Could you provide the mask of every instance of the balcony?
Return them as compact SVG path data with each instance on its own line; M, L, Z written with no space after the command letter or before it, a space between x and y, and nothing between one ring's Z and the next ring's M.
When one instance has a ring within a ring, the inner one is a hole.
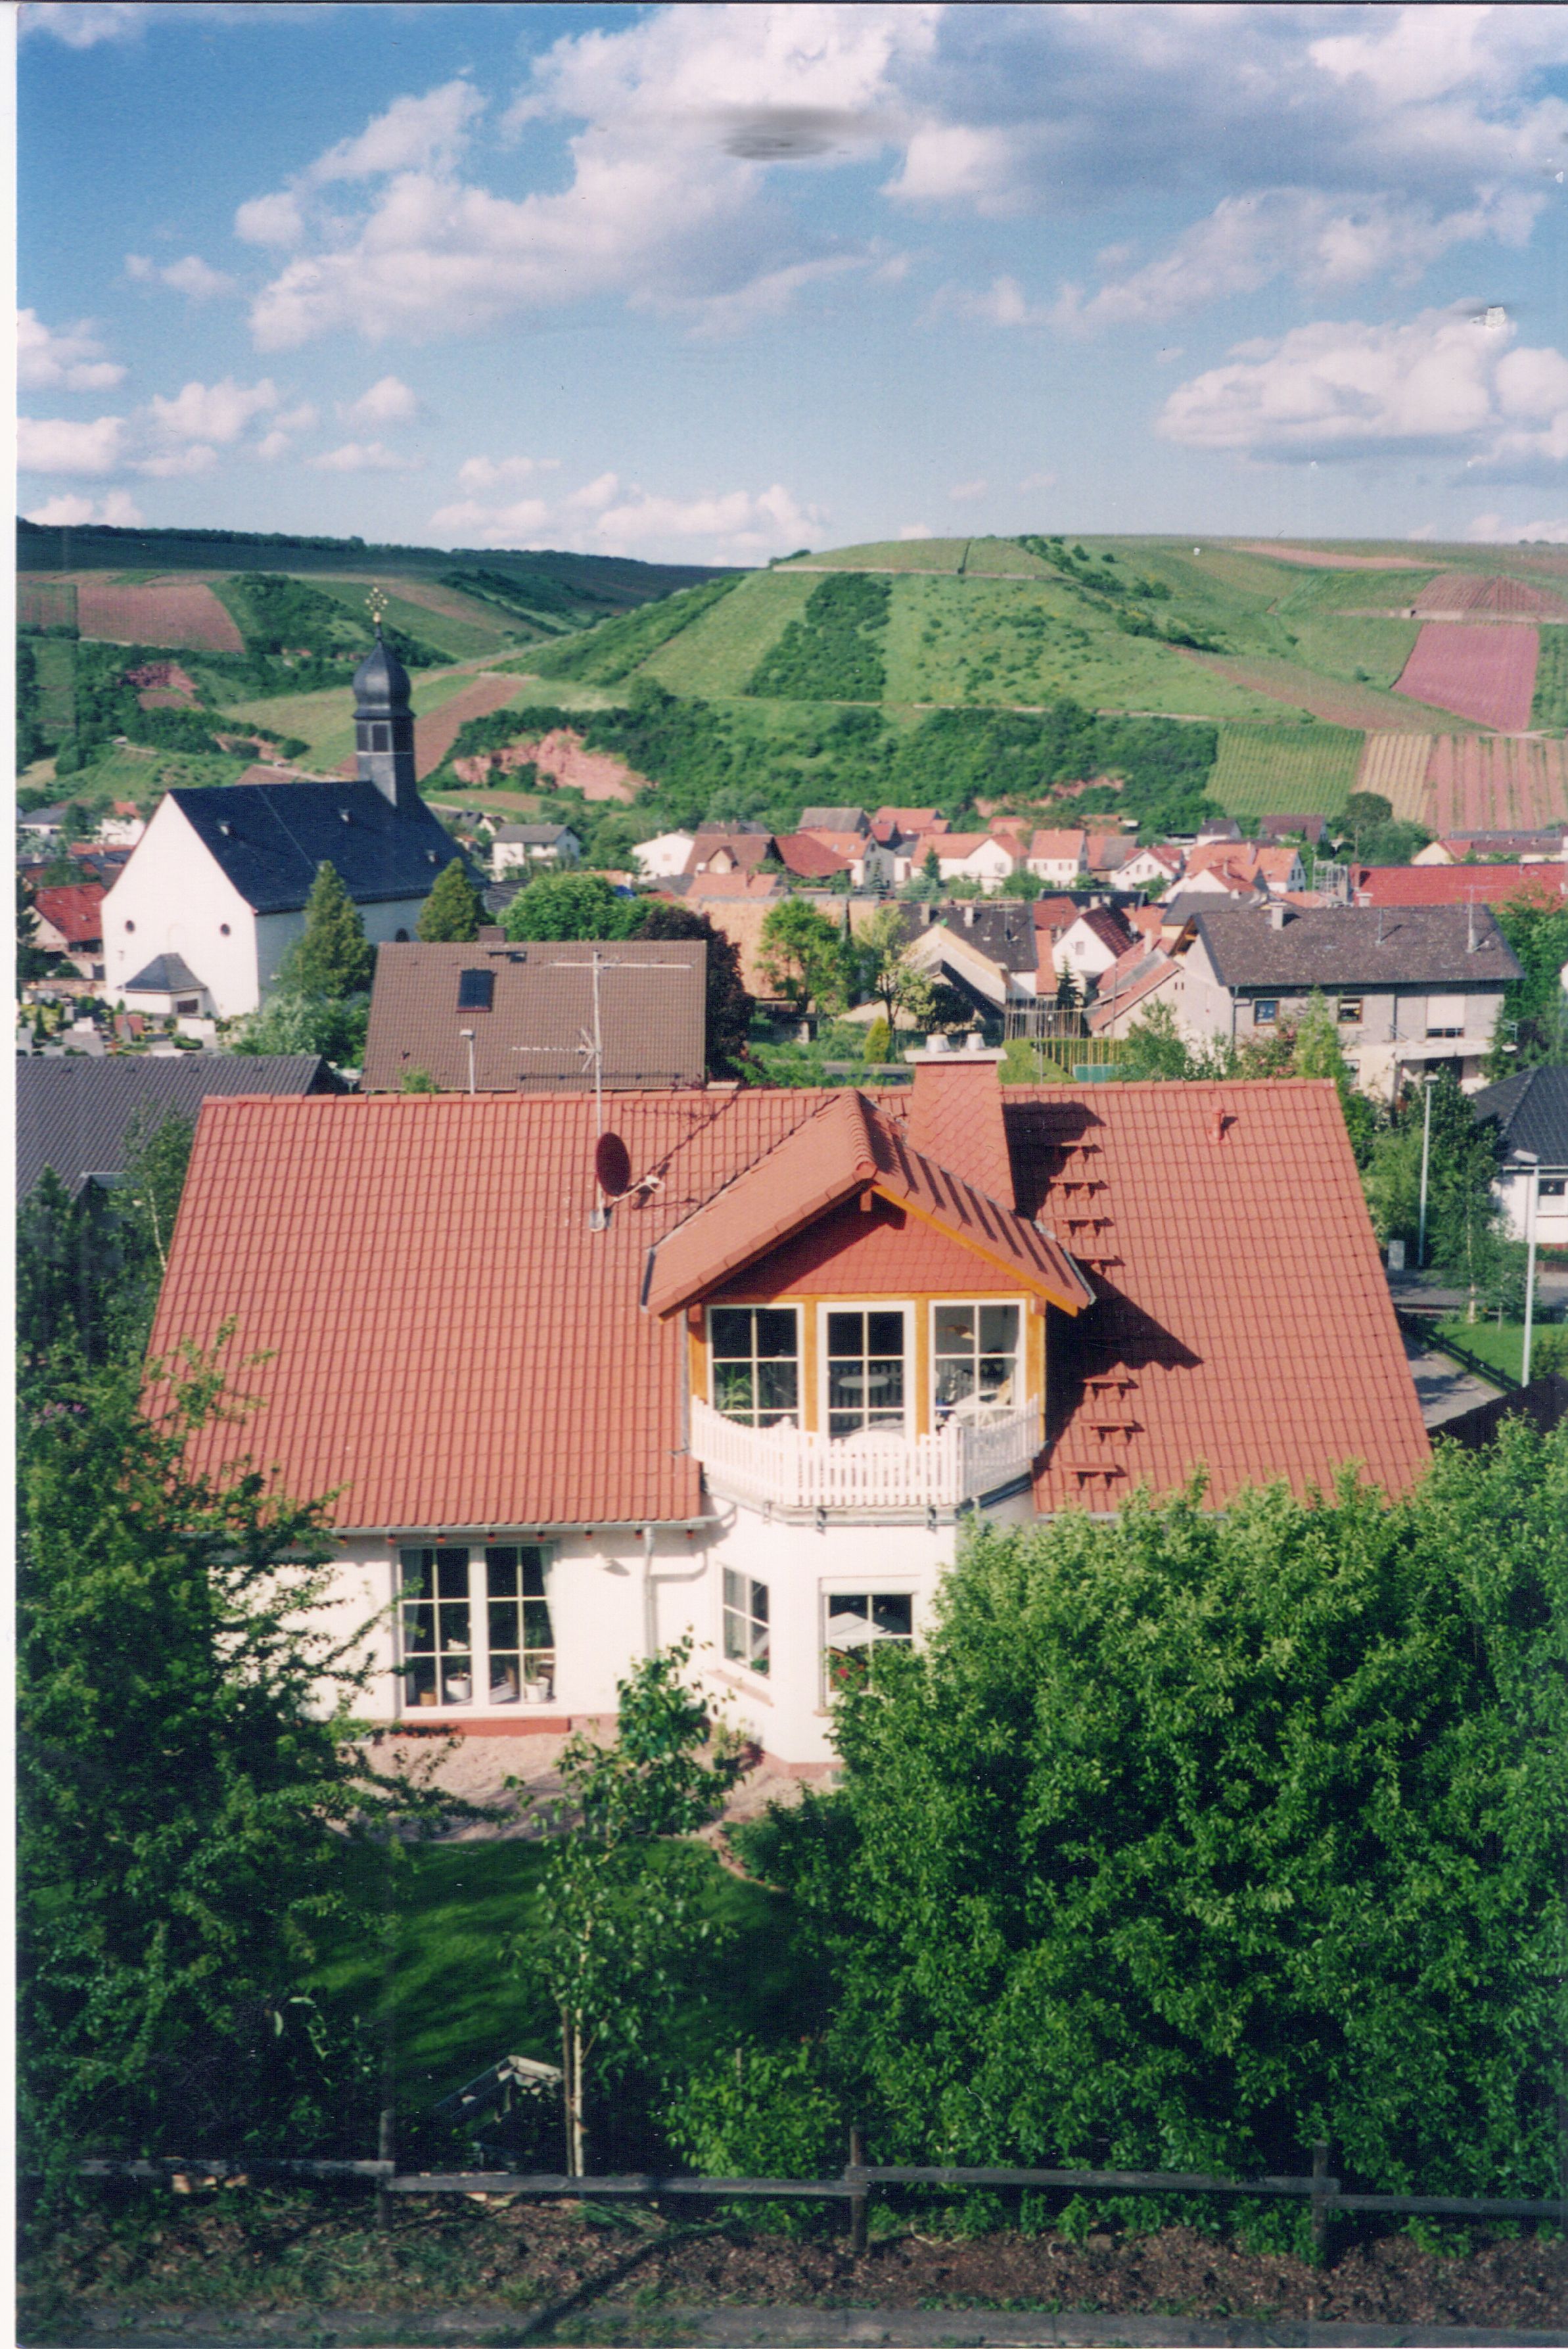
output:
M956 1413L932 1434L909 1438L876 1431L841 1440L785 1425L757 1430L725 1418L696 1397L691 1403L691 1444L714 1495L790 1515L851 1514L863 1517L899 1517L954 1509L1019 1482L1027 1475L1043 1442L1040 1407L1033 1399L1017 1409L994 1405L971 1420Z

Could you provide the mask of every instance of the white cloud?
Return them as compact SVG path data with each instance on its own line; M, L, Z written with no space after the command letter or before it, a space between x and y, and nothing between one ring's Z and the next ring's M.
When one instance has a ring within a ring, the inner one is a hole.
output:
M413 421L418 418L422 409L417 394L395 376L388 374L368 388L356 400L339 407L337 412L342 421L363 427L387 427Z
M106 390L122 382L127 371L123 366L103 359L101 345L88 320L57 332L43 323L30 307L16 314L16 373L20 389Z
M948 495L953 502L968 502L985 495L989 486L988 482L984 477L954 485L949 489Z
M298 434L315 429L318 421L317 411L312 404L305 402L291 410L278 412L273 418L271 428L255 445L255 454L267 462L275 461L291 450Z
M776 315L819 282L878 257L809 230L764 191L769 170L862 153L890 135L882 112L894 64L930 51L939 12L931 5L666 7L623 29L566 36L535 64L529 88L506 118L510 131L542 119L582 124L570 137L571 186L516 200L460 178L457 168L478 104L466 83L404 101L303 173L291 188L242 209L238 227L253 240L307 244L259 296L252 330L263 348L289 348L332 329L428 336L479 329L521 312L611 295L687 315L703 332L737 332L755 317ZM349 177L381 180L356 218L330 216L312 201L317 187Z
M923 523L915 523L902 526L897 534L901 541L913 542L931 539L934 534L930 526Z
M459 469L458 479L461 487L471 491L483 491L531 479L536 472L559 470L559 460L537 460L524 456L515 456L498 460L479 457L465 460Z
M1184 232L1164 255L1104 285L1087 301L1079 285L1066 285L1050 313L1052 323L1072 333L1164 321L1226 298L1255 292L1284 273L1310 286L1330 289L1387 274L1409 283L1454 245L1488 238L1513 247L1524 244L1545 198L1537 191L1508 190L1490 194L1466 209L1439 215L1425 204L1400 202L1381 195L1349 202L1306 188L1274 188L1222 200L1207 219ZM1101 255L1101 266L1110 268L1126 257L1120 253Z
M1568 361L1555 349L1509 349L1512 326L1490 330L1472 310L1429 309L1405 323L1315 322L1274 339L1238 344L1227 363L1175 388L1157 424L1161 436L1186 445L1272 458L1356 457L1400 447L1453 451L1474 468L1528 470L1568 457Z
M79 528L91 523L122 528L139 526L145 518L127 491L111 491L99 502L71 492L57 493L42 505L28 512L26 518L37 524Z
M125 419L107 415L90 422L22 418L17 420L17 465L22 471L100 475L117 471L123 459L126 442Z
M229 376L210 387L193 379L171 398L155 395L147 412L150 428L158 438L171 442L206 441L222 445L232 445L254 419L277 408L280 399L274 383L266 378L247 388Z
M1478 543L1522 544L1543 541L1554 543L1568 543L1568 515L1551 520L1539 519L1518 525L1504 523L1500 514L1492 512L1477 517L1469 527L1465 534L1468 539Z
M160 266L146 255L128 254L125 258L126 275L137 283L160 283L199 302L234 292L236 282L232 277L214 269L196 254L189 254L170 264Z
M201 474L211 471L218 461L217 450L210 443L191 442L179 448L166 450L135 460L134 469L139 474L152 478L181 478Z
M29 0L20 12L20 33L45 33L73 48L87 49L107 40L123 40L139 35L148 12L144 0Z
M367 443L350 442L311 458L308 461L314 469L341 472L377 471L399 471L418 469L418 461L401 456L378 440Z
M431 526L442 532L476 533L481 544L510 545L538 530L548 519L551 509L545 501L528 498L499 509L487 507L473 500L465 501L438 509L431 517Z
M243 241L264 246L291 249L304 241L307 230L299 199L292 190L285 190L245 202L236 210L234 233Z
M975 292L952 285L942 287L934 297L927 314L928 323L947 313L971 318L1002 328L1036 324L1048 315L1044 309L1030 304L1015 276L998 275L985 291Z
M624 485L614 472L606 471L552 502L534 496L495 507L471 498L439 507L431 516L431 528L465 542L500 547L533 538L548 528L552 543L609 554L640 553L680 558L707 551L718 559L747 559L794 546L819 528L824 518L820 509L802 503L781 483L758 492L734 491L681 499L650 493L639 484Z

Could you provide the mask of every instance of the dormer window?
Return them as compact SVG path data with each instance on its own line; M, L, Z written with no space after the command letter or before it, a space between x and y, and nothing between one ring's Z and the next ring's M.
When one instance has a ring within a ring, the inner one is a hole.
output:
M709 1314L712 1407L726 1418L754 1427L799 1424L799 1331L797 1308L713 1308Z
M1017 1304L939 1304L933 1309L933 1344L934 1417L939 1424L950 1416L978 1421L1012 1407L1021 1392L1019 1359L1022 1317Z
M488 968L465 968L459 973L458 1010L491 1010L493 1002L494 973Z

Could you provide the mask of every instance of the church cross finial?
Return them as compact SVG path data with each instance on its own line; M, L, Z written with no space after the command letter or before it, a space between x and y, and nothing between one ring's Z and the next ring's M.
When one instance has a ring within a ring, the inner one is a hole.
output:
M367 607L377 636L381 637L382 625L387 610L387 599L380 589L373 589L367 596Z

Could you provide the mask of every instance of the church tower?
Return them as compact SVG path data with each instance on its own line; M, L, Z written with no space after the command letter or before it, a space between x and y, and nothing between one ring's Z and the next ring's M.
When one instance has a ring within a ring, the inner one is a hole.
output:
M401 812L413 813L422 805L417 787L414 724L408 675L383 639L377 616L375 645L354 676L356 742L358 779L370 782Z

